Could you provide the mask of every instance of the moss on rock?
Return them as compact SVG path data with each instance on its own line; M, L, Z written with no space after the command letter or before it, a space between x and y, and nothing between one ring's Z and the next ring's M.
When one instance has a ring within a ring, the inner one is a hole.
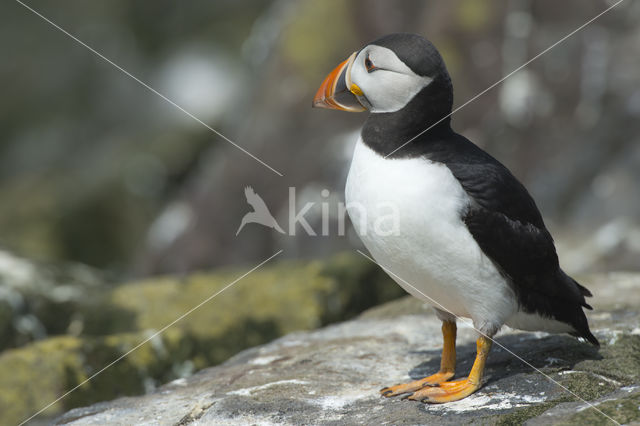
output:
M635 394L630 396L608 401L597 405L597 408L612 419L621 424L627 424L639 421L640 394ZM579 412L564 421L556 423L558 425L608 425L612 423L600 413L592 409L587 409Z
M3 424L15 424L53 401L66 391L66 376L70 370L82 376L83 368L83 361L79 351L82 342L75 337L59 337L33 344L21 349L9 350L0 355L0 411ZM45 414L53 414L60 411L62 407L53 405Z
M569 398L560 398L555 400L521 408L518 410L501 416L496 419L495 424L497 426L515 426L524 424L528 420L536 417L560 403L569 400Z
M610 381L605 376L596 376L587 372L581 371L569 371L570 374L566 374L562 377L566 378L560 382L576 395L577 395L584 400L591 401L613 392L618 387L615 383Z

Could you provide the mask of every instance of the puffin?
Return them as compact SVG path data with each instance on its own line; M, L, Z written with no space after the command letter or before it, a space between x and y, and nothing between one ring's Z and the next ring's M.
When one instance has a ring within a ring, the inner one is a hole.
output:
M385 398L403 394L405 399L431 403L444 403L463 399L481 388L486 362L495 334L505 325L515 329L571 334L599 347L598 341L591 332L583 309L593 309L584 299L592 294L561 269L553 240L531 195L504 165L451 127L453 86L443 59L434 45L422 36L405 33L385 35L352 54L325 78L314 97L312 106L351 112L369 112L356 144L346 182L345 196L346 208L356 232L375 261L408 293L433 306L442 324L443 347L439 371L419 380L383 388L380 392ZM478 334L476 358L467 377L454 380L456 363L456 322L457 318L470 318ZM394 228L380 226L391 215L382 206L393 206Z

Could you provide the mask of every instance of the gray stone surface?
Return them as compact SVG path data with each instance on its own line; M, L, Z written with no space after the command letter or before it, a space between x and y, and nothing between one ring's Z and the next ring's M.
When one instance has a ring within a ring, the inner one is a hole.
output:
M57 420L59 424L283 424L525 424L533 425L555 423L612 424L610 420L589 405L594 406L621 423L640 421L640 321L637 310L624 304L624 294L611 290L612 286L638 292L640 281L635 277L636 287L628 287L633 277L627 276L600 276L590 283L594 291L607 287L603 297L593 302L597 309L590 316L592 327L603 345L600 350L567 336L504 330L496 340L527 363L495 344L488 362L485 386L475 394L461 401L439 405L426 405L397 398L385 399L378 395L379 388L432 373L438 369L441 345L440 323L432 313L415 299L406 298L369 310L356 319L310 332L289 334L268 344L243 351L221 365L204 370L189 378L177 380L145 396L121 399L72 410ZM471 366L475 350L475 331L460 323L458 339L458 376L464 376Z

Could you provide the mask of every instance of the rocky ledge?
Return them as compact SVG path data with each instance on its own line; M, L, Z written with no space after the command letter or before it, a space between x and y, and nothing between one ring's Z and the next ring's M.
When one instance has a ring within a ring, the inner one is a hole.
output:
M592 329L602 344L600 350L567 336L504 330L496 340L522 360L495 344L488 362L484 388L462 401L439 405L426 405L410 401L379 397L378 390L384 386L421 377L438 370L441 346L440 323L432 313L415 299L405 298L371 309L355 319L313 331L292 333L267 344L243 351L219 366L203 370L189 378L176 380L145 396L123 398L69 411L57 420L57 424L164 424L169 425L202 424L417 424L546 424L555 423L610 424L640 421L640 320L636 304L640 290L640 276L618 274L592 277L586 282L599 297L593 302L596 308L590 315ZM460 323L458 337L458 370L461 376L469 370L475 353L475 331Z
M0 251L0 425L18 424L151 336L246 272L249 267L232 267L180 277L153 277L140 281L107 285L84 266L57 266L53 269ZM405 294L375 265L356 253L342 253L327 259L315 261L297 261L285 260L268 264L246 277L215 299L196 310L101 374L51 406L37 417L36 421L46 423L70 409L126 396L133 396L151 392L160 385L223 362L242 350L266 343L294 331L309 330L352 318L366 309Z

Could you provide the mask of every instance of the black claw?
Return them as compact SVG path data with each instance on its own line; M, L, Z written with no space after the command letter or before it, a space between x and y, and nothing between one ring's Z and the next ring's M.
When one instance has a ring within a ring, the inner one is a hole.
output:
M383 391L382 396L386 396L394 392L392 390L388 390L384 392Z
M402 400L406 400L414 394L412 393L408 393L410 394L407 394L400 399Z
M382 393L389 390L391 390L387 387L386 387L381 389L378 391Z

